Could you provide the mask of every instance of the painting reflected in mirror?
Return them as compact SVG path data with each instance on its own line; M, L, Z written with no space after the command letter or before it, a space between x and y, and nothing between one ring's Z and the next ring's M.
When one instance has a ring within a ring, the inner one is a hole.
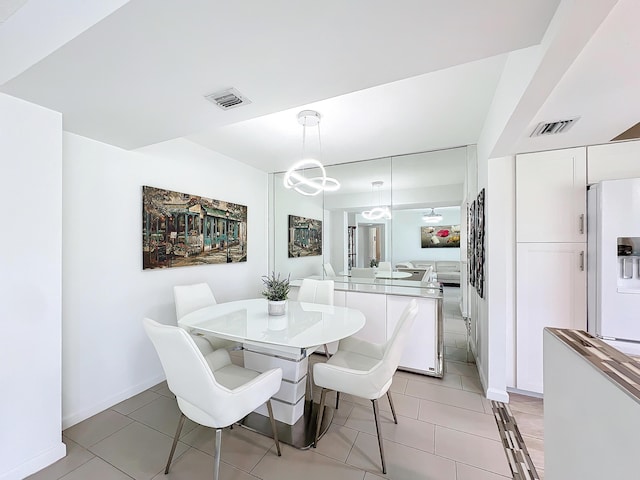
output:
M460 225L449 225L445 226L421 226L421 248L460 248Z
M292 258L322 255L322 221L293 215L289 215L288 257Z

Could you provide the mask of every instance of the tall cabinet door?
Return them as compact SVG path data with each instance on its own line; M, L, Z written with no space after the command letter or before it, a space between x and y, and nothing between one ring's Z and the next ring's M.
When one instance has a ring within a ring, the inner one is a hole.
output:
M547 326L561 328L586 329L586 243L517 243L517 325L516 332L517 350L516 385L518 389L542 393L543 389L543 329Z
M516 155L516 242L586 242L586 148L574 148L570 149Z

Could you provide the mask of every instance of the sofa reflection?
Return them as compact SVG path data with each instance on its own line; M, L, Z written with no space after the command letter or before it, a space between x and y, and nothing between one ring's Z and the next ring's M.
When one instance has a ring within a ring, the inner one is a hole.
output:
M460 261L417 260L412 261L396 263L396 271L408 272L412 274L409 280L419 280L423 278L426 272L429 267L433 268L435 274L438 282L447 285L460 285Z

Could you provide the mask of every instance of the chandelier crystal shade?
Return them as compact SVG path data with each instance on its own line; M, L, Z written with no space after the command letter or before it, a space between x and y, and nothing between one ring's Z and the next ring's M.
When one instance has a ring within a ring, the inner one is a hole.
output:
M303 127L302 160L295 163L285 173L283 181L285 188L292 189L301 194L307 196L314 196L324 191L335 191L340 188L340 184L337 180L327 176L325 168L319 160L305 157L306 139L306 127L318 126L318 141L319 151L321 155L321 142L319 122L321 118L319 113L311 110L303 110L298 115L298 121ZM313 176L307 176L307 169L319 170L319 175Z

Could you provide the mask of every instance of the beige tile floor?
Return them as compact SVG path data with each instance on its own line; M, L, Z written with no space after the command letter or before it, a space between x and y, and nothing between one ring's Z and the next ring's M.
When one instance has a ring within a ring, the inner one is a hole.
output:
M511 477L489 402L483 398L475 364L466 362L466 343L465 328L458 305L458 288L445 288L445 376L440 379L399 371L395 375L392 390L399 423L393 424L388 402L381 400L382 426L388 471L387 476L381 473L377 441L370 402L344 395L331 427L315 449L301 451L284 445L281 458L275 455L272 440L241 428L223 431L221 478L227 480L344 480L379 480L383 478L394 480L497 480ZM32 476L31 480L76 479L106 480L135 479L199 480L212 478L213 432L189 421L185 423L170 474L165 477L163 470L179 416L178 405L164 382L64 431L63 439L67 446L67 457ZM529 417L539 416L542 409L521 399L517 412L523 415L522 433L532 439L532 446L542 442L542 432ZM314 361L322 361L322 356L314 355Z

